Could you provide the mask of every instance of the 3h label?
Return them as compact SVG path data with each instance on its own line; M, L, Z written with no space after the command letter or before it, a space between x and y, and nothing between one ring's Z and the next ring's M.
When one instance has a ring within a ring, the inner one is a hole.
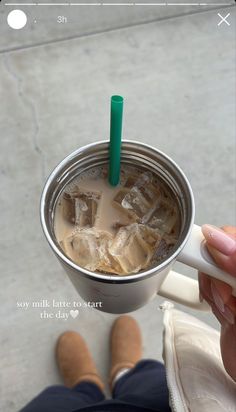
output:
M57 23L62 24L66 24L68 21L67 17L63 16L58 16L57 19Z

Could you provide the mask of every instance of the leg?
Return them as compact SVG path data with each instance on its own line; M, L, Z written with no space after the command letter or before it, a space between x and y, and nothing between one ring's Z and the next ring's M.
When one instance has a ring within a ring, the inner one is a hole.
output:
M87 346L82 337L77 332L66 332L59 337L56 348L56 356L58 365L66 386L59 385L50 387L45 390L29 403L21 412L72 412L75 408L79 409L104 400L105 398L103 391L104 385L99 375L94 362Z
M111 333L111 356L112 360L111 364L110 381L113 392L113 397L118 400L129 403L134 405L141 406L164 412L171 412L169 405L169 396L165 374L165 370L164 365L159 362L152 360L145 360L141 361L142 355L142 342L140 329L136 321L131 316L121 316L114 322Z
M154 360L141 360L135 367L131 369L115 382L113 393L113 397L121 401L134 404L155 410L166 412L171 412L169 405L169 394L166 379L165 368L163 364Z
M68 388L62 385L52 386L46 389L35 398L26 406L19 412L72 412L73 410L83 408L104 400L105 399L104 394L97 385L91 382L81 382L73 388Z

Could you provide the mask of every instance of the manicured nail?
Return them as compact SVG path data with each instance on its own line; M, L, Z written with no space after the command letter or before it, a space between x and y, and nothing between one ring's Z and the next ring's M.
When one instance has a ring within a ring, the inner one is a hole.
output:
M224 313L222 313L222 314L228 322L232 325L235 323L235 317L231 310L225 305L224 309Z
M217 308L221 314L229 323L233 325L235 322L235 317L232 311L225 305L219 292L214 284L215 283L211 283L211 290L213 299L215 304Z
M225 306L223 300L216 287L214 283L212 281L211 284L211 290L214 302L219 311L223 314L225 309Z
M206 224L202 226L202 232L206 239L209 244L214 247L219 251L224 254L228 256L232 254L236 251L236 240L235 240L222 230L221 229L211 225Z

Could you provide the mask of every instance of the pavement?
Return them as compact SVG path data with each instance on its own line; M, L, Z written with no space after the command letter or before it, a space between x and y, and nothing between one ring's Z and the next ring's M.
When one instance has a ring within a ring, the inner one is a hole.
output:
M51 305L61 301L82 301L48 246L42 232L39 219L39 204L42 188L49 173L67 154L88 143L109 138L109 100L112 93L125 96L123 138L138 140L154 146L171 156L181 167L189 178L195 195L197 224L210 223L216 225L235 224L235 148L235 7L198 11L186 8L181 15L178 10L153 16L147 11L131 17L121 10L106 23L101 13L97 21L96 31L87 15L87 27L70 33L51 33L37 32L32 22L30 28L35 35L27 37L26 32L13 36L6 24L0 25L0 84L1 106L0 114L1 134L0 168L1 176L1 270L0 311L1 325L0 348L0 387L1 411L16 412L47 385L61 383L54 358L54 346L58 335L67 329L78 330L86 339L103 377L107 377L109 366L109 329L116 316L100 312L90 308L81 309L77 318L64 319L55 317L59 310ZM164 298L159 297L132 314L142 326L145 357L162 359L162 313L158 308ZM211 313L200 313L176 304L181 310L193 314L219 330L218 322ZM231 13L231 25L222 24L218 27L219 13ZM197 272L177 263L176 270L196 278ZM54 318L40 318L44 310L54 314ZM4 6L0 14L1 18L7 14ZM48 301L50 308L43 308Z

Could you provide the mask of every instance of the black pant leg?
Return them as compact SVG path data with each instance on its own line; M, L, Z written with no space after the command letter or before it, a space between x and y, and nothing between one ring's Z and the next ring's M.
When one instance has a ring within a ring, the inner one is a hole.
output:
M98 386L90 382L82 382L71 389L67 388L61 385L51 386L46 389L42 392L19 412L71 412L74 410L86 407L91 405L95 403L103 401L105 397L103 393Z
M163 364L154 360L142 360L133 368L119 379L116 383L113 392L113 398L129 403L159 411L166 412L171 412L169 405L169 394L166 379L165 368Z

